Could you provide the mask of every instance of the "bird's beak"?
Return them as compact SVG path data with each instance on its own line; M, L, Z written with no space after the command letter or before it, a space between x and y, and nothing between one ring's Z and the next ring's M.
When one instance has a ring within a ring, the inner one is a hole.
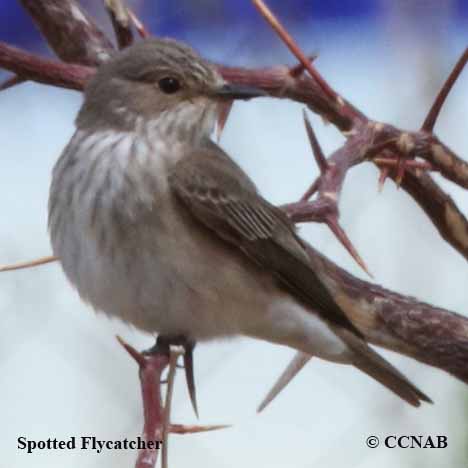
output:
M261 89L249 86L234 84L225 84L221 87L215 91L215 96L221 99L232 100L239 99L246 100L257 97L263 97L269 95Z

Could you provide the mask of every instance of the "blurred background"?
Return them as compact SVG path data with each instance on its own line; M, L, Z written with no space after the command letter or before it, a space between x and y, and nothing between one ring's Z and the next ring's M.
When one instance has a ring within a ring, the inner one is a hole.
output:
M234 466L386 468L448 467L461 468L468 465L468 389L448 374L386 351L381 352L436 402L413 410L367 377L351 369L313 360L261 416L255 413L256 406L292 356L293 350L241 338L198 346L195 361L201 424L229 423L234 427L222 432L170 438L170 466L230 467ZM140 350L153 345L153 338L98 314L80 302L56 263L35 269L0 274L0 365L1 467L127 468L133 466L137 452L43 451L29 455L16 449L18 436L37 440L92 435L106 440L137 437L142 429L142 413L136 365L114 340L117 333ZM269 5L275 10L306 52L320 54L315 64L332 86L369 116L409 129L418 129L436 93L467 44L468 0L329 0L269 0ZM463 314L468 313L468 272L466 261L442 240L412 199L388 181L382 194L377 194L377 170L368 163L355 168L346 179L341 202L342 224L380 285ZM73 131L73 120L82 100L79 93L28 83L0 93L0 265L51 254L46 224L47 200L51 169ZM129 2L153 33L186 40L210 60L253 67L296 62L247 0L136 0ZM249 173L267 199L279 204L296 200L318 173L306 140L299 104L264 99L235 105L220 144ZM448 99L436 127L437 134L460 156L468 155L468 75L465 71ZM31 22L15 0L0 1L0 39L45 55L50 54ZM364 440L371 435L447 435L447 449L368 449ZM354 275L365 277L325 227L307 224L300 231L314 246ZM195 423L181 374L176 383L172 420L176 423ZM311 114L312 122L327 155L344 142L338 131ZM468 193L435 176L467 215ZM110 25L99 1L82 1L104 29L110 32Z

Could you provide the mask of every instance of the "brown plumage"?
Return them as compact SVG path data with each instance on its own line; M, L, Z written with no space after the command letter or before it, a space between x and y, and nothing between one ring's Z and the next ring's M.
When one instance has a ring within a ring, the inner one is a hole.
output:
M336 303L333 289L312 266L300 238L285 215L259 195L252 181L210 138L218 117L219 104L235 98L250 98L262 92L226 84L213 66L188 47L174 41L157 39L142 42L117 55L100 69L87 88L84 103L77 119L77 131L55 166L50 194L49 223L54 254L59 257L65 272L84 300L110 315L119 317L146 331L170 337L183 336L191 342L241 334L285 345L334 362L354 365L414 406L429 399L368 346L362 333Z

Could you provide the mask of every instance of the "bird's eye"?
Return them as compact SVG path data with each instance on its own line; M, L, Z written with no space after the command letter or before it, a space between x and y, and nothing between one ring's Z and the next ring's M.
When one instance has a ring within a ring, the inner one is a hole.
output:
M165 77L161 79L160 79L158 83L159 87L164 93L168 94L172 94L178 91L181 87L180 81L177 79L173 77Z

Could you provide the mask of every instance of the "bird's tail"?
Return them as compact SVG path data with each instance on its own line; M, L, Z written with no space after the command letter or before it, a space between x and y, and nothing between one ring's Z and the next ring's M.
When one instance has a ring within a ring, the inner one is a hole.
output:
M422 401L432 403L432 400L414 385L400 372L371 348L360 338L348 331L343 329L338 333L347 344L351 352L351 363L365 373L379 382L401 398L413 406L418 407Z

